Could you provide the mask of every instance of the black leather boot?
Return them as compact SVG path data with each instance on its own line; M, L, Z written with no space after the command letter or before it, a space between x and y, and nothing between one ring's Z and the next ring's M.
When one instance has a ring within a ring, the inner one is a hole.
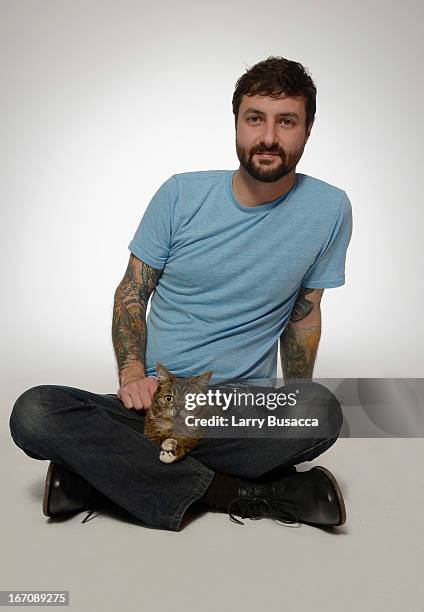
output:
M54 517L74 514L81 511L91 509L95 505L100 505L108 500L105 497L83 478L77 474L66 469L62 466L56 463L51 462L48 469L45 485L43 500L43 512L46 517ZM87 517L82 522L86 522Z
M227 509L231 520L240 524L244 523L234 517L235 513L243 518L260 519L266 517L270 517L289 524L302 523L319 526L339 526L346 522L346 512L342 494L336 480L329 470L321 466L316 466L308 471L300 472L295 471L289 472L274 482L265 484L246 481L241 481L238 497L231 501Z

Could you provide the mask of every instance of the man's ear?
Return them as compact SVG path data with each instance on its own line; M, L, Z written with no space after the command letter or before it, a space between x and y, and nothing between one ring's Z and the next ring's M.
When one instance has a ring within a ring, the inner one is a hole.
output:
M308 126L306 130L306 139L307 141L309 137L314 123L314 120L312 120L312 121Z
M175 376L164 366L160 363L158 361L156 365L157 379L160 383L161 382L168 380L169 380Z

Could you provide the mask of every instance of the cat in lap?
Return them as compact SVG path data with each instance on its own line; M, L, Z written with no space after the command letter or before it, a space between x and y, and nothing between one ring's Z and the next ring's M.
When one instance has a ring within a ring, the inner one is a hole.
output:
M214 371L208 371L196 376L184 377L178 377L161 364L157 362L156 367L158 385L153 395L150 409L146 413L144 434L161 448L158 458L165 463L171 463L181 459L198 444L203 436L202 428L185 424L185 418L190 415L201 417L207 416L207 406L203 407L198 406L193 410L187 409L185 403L187 394L200 394L207 393L209 380Z

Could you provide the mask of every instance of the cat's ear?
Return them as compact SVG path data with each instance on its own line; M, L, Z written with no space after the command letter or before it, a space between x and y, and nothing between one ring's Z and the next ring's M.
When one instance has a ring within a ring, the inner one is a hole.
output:
M156 367L157 377L158 381L165 381L170 379L174 377L174 375L164 366L161 363L157 362Z
M205 372L200 375L191 377L193 381L197 383L197 384L206 385L209 381L212 375L213 375L213 371L209 371Z

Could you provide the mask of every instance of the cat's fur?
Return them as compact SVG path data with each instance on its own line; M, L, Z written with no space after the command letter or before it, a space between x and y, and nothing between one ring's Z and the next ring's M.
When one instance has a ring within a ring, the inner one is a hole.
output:
M209 380L214 371L208 371L196 376L184 377L178 377L161 364L157 362L156 367L158 385L153 395L151 407L146 414L144 431L145 435L160 447L159 459L165 463L171 463L181 459L193 448L199 443L202 437L202 429L193 427L185 424L185 417L191 415L203 417L207 415L207 407L197 407L193 410L188 410L185 406L185 398L187 393L207 393Z

